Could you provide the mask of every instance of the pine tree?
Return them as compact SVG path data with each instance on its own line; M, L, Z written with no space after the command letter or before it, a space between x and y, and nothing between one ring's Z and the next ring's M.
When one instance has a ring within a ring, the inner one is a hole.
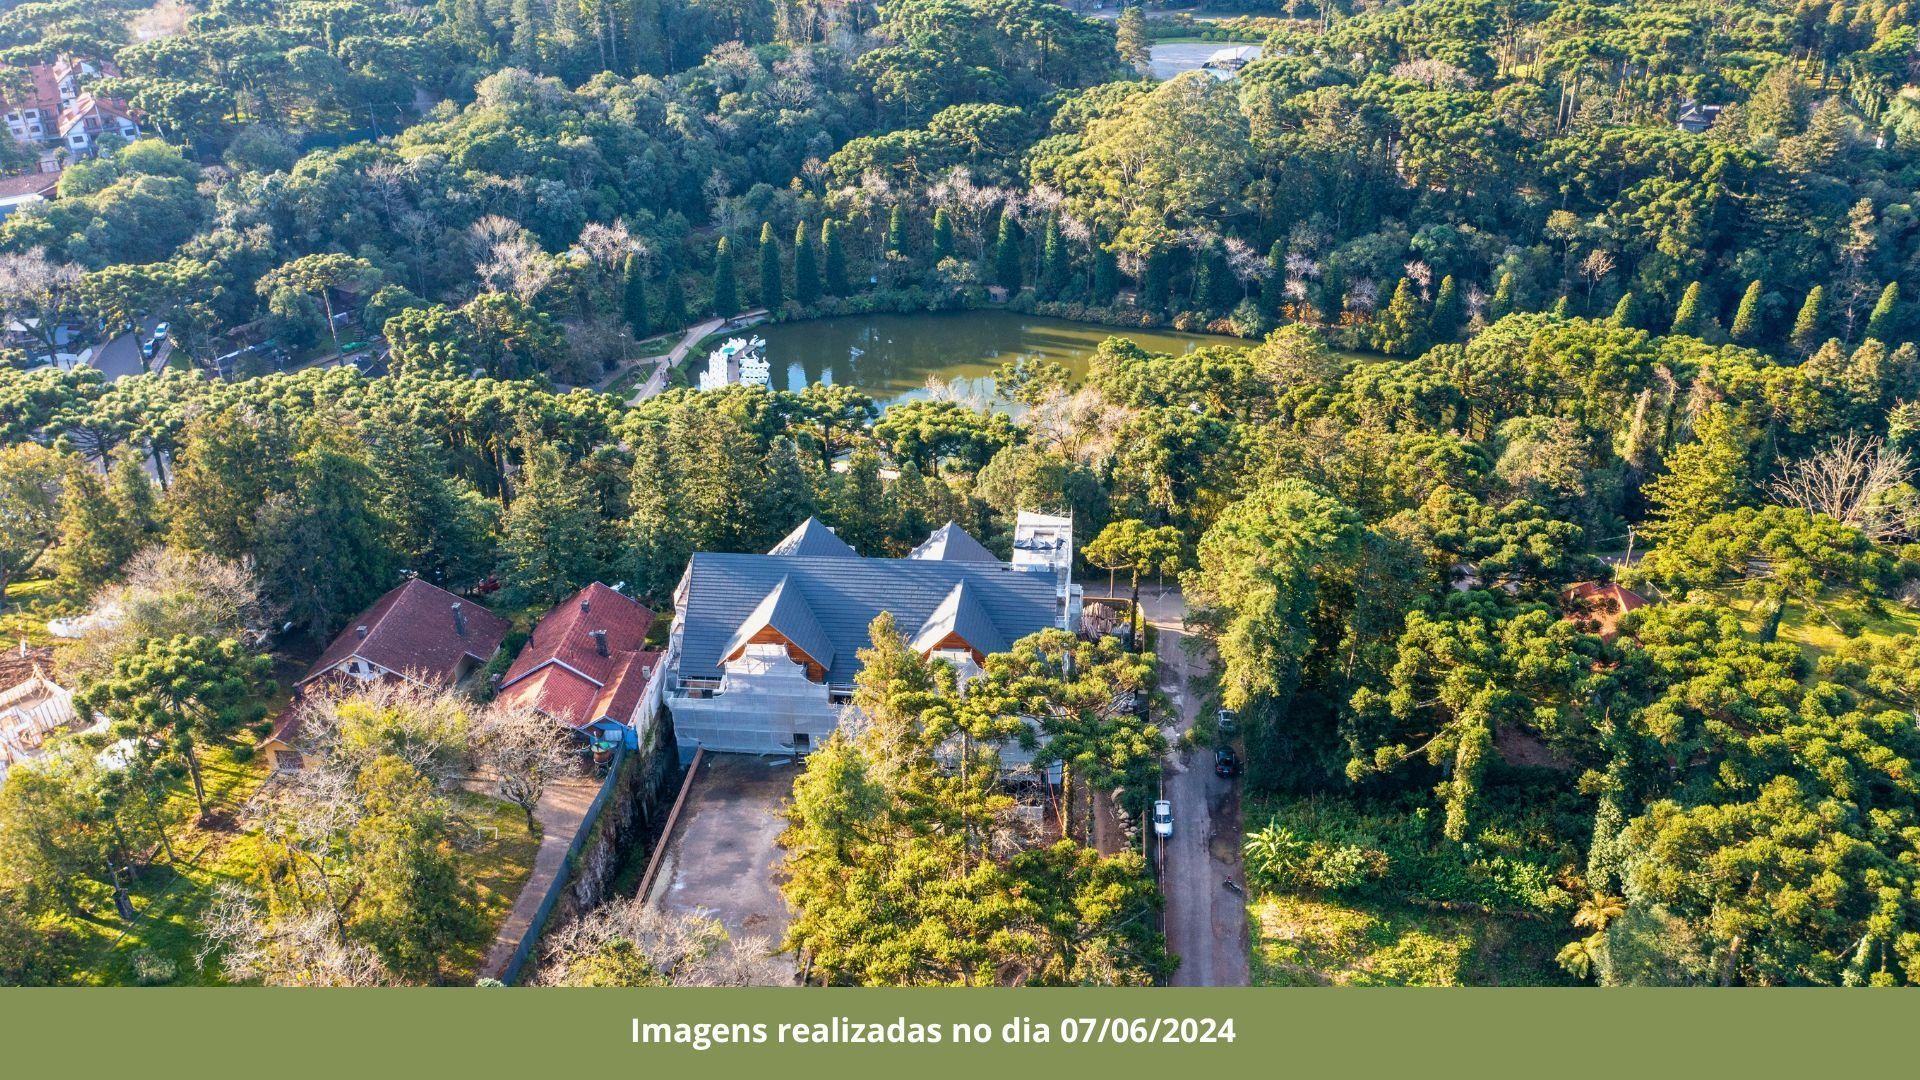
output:
M840 224L837 220L828 219L822 223L822 240L825 266L824 283L827 294L834 296L845 296L850 294L847 264Z
M1049 300L1058 299L1067 284L1069 272L1066 242L1057 217L1049 220L1043 243L1041 271L1036 286L1041 298Z
M1744 501L1748 487L1748 433L1734 411L1725 404L1716 404L1703 411L1694 423L1694 440L1679 446L1667 456L1667 472L1647 485L1644 492L1651 508L1648 535L1661 542L1683 539L1694 528L1720 512L1733 509Z
M935 266L954 255L954 233L950 217L944 207L936 208L932 223L932 237L931 260Z
M283 496L270 499L258 511L256 558L260 577L291 619L310 635L323 640L337 630L340 621L363 608L392 586L400 567L390 524L373 503L374 477L364 445L346 432L318 428L318 422L295 457L292 489Z
M1200 293L1200 300L1209 314L1223 314L1231 310L1241 297L1241 291L1227 261L1223 245L1212 244L1202 256L1202 264L1206 270L1204 291Z
M1146 257L1140 293L1140 306L1153 311L1159 311L1165 308L1170 292L1171 278L1170 258L1166 252L1156 251Z
M1432 339L1437 342L1451 341L1458 335L1463 321L1463 306L1454 277L1450 274L1444 276L1436 291L1430 321Z
M1489 318L1496 320L1512 313L1515 309L1515 284L1514 275L1510 272L1501 274L1489 307Z
M994 282L1016 295L1021 289L1023 284L1023 271L1018 228L1009 215L1003 215L1000 220L998 234L994 250Z
M763 224L759 242L760 304L770 312L778 312L784 303L781 258L779 247L770 222Z
M668 275L664 292L663 313L669 326L681 326L687 324L689 311L685 287L681 277L677 272Z
M1425 349L1427 338L1427 320L1420 308L1419 301L1410 282L1403 277L1398 283L1389 303L1376 320L1373 329L1373 343L1378 350L1390 355L1405 356L1417 355Z
M1269 320L1278 320L1283 310L1286 298L1286 251L1284 242L1276 240L1270 248L1266 261L1267 273L1262 282L1260 301L1262 314Z
M796 226L794 245L794 266L795 300L802 308L810 308L818 301L820 293L820 282L818 261L814 242L804 221Z
M109 478L82 464L70 469L60 500L61 514L56 531L57 541L51 555L63 591L73 598L84 599L114 578L137 551L155 538L158 527L153 489L136 454L124 453Z
M1117 256L1105 244L1096 244L1094 248L1091 290L1094 304L1101 306L1112 305L1118 293L1120 276Z
M1731 340L1736 344L1748 347L1755 347L1760 339L1762 329L1760 323L1760 306L1764 284L1758 279L1754 279L1745 290L1738 305L1730 333Z
M555 447L541 442L527 450L513 500L503 523L500 573L513 600L548 606L602 575L609 538L592 486L581 483Z
M1630 329L1636 326L1638 319L1637 305L1633 291L1626 291L1619 299L1609 319L1610 326L1625 329Z
M1703 314L1702 283L1694 280L1685 291L1675 314L1670 331L1673 335L1698 336L1702 328Z
M1570 317L1570 296L1562 293L1555 302L1550 311L1553 318L1563 320Z
M1882 291L1869 317L1865 331L1865 337L1889 344L1898 334L1898 318L1899 290L1896 282L1889 282Z
M651 330L648 310L644 265L639 255L631 253L625 261L624 268L623 314L632 335L636 340L645 338Z
M905 255L908 239L907 214L903 203L896 203L891 210L887 236L886 251L898 255Z
M1792 347L1803 356L1812 352L1820 343L1825 321L1823 286L1816 285L1809 291L1797 316L1789 339Z
M713 314L722 317L731 317L739 312L736 278L733 255L728 238L723 236L717 242L713 274L712 307Z

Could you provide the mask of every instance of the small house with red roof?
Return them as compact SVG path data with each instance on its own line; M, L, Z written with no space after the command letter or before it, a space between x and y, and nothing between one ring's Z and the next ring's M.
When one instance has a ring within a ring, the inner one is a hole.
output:
M538 622L529 641L502 678L497 700L508 706L533 709L594 738L625 741L632 748L653 714L662 652L645 649L645 640L656 616L649 608L603 583L594 582L546 613Z
M359 615L327 648L294 687L299 697L337 685L347 687L384 680L402 681L436 689L453 688L497 654L509 630L508 620L416 577L389 591ZM282 716L271 735L259 745L281 770L301 768L300 755L293 745L303 710L298 700Z
M1626 614L1645 606L1647 602L1641 595L1616 583L1582 582L1569 587L1564 594L1567 618L1580 624L1606 641L1612 642L1618 635L1618 624Z

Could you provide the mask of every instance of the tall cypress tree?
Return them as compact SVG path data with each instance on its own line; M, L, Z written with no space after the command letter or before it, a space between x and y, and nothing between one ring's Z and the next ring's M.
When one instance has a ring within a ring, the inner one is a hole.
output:
M717 242L713 274L712 309L714 314L723 317L730 317L738 313L739 309L733 253L728 239L723 236Z
M1627 290L1619 299L1609 319L1609 324L1617 328L1630 329L1637 325L1638 314L1634 293Z
M951 219L944 207L936 209L932 222L932 242L931 257L933 264L937 265L954 254L954 233Z
M776 312L784 305L782 265L780 251L770 222L763 224L759 242L760 304L771 312Z
M1737 307L1733 323L1730 330L1730 338L1735 344L1751 347L1758 343L1761 333L1759 305L1761 301L1763 286L1759 279L1753 279L1745 290Z
M1816 285L1809 291L1797 316L1790 337L1790 345L1803 356L1810 353L1820 343L1825 321L1823 286Z
M634 338L643 340L651 330L647 302L644 266L638 254L629 254L623 266L623 315Z
M1430 321L1432 339L1437 342L1452 341L1458 334L1463 322L1463 310L1462 303L1454 277L1450 275L1444 275L1436 291Z
M1104 244L1096 243L1094 247L1091 286L1093 303L1104 307L1113 303L1117 295L1120 277L1117 256Z
M683 326L688 320L689 312L686 291L683 281L678 273L670 273L667 278L664 290L663 315L668 326Z
M1703 316L1702 283L1694 280L1685 291L1675 314L1670 333L1678 335L1698 336L1702 327Z
M794 243L794 268L795 300L801 307L810 307L818 301L820 293L820 282L818 261L815 246L806 224L803 220L796 227Z
M1068 259L1066 243L1057 217L1050 219L1044 238L1041 270L1036 286L1042 298L1050 300L1057 299L1065 288L1069 275Z
M904 254L907 246L907 216L904 204L896 203L891 210L887 235L887 251L896 254Z
M1882 291L1869 317L1865 331L1865 337L1889 344L1898 334L1898 318L1899 292L1897 283L1889 282Z
M1282 312L1286 297L1286 252L1284 242L1277 240L1271 245L1266 261L1266 275L1262 283L1260 303L1262 313L1268 320L1277 320Z
M1515 283L1514 276L1510 271L1500 276L1489 309L1490 318L1496 320L1515 311Z
M1002 214L994 254L994 281L1012 293L1019 293L1023 283L1023 272L1018 231L1016 226L1009 216Z
M839 221L828 218L822 225L822 240L824 251L825 272L824 276L826 293L835 296L847 296L851 291L848 279L846 258Z
M1391 355L1406 356L1416 355L1425 349L1427 337L1427 321L1410 282L1403 277L1398 283L1389 303L1375 321L1373 339L1376 348Z

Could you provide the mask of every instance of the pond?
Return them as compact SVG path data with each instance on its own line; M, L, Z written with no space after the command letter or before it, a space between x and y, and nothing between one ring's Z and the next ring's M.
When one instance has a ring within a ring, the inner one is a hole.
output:
M1202 69L1208 58L1221 51L1236 48L1241 43L1233 42L1168 42L1153 45L1150 50L1150 70L1153 78L1162 81L1168 80L1184 72ZM1221 69L1208 69L1208 73L1224 81L1233 77L1234 71Z
M974 399L989 400L994 392L993 370L1020 357L1051 360L1065 365L1077 380L1086 374L1092 352L1109 337L1124 336L1153 352L1184 354L1206 344L1248 347L1252 342L1224 336L1096 325L1000 310L849 316L753 327L752 332L766 339L773 388L797 391L815 382L856 386L882 405L928 395L930 380Z

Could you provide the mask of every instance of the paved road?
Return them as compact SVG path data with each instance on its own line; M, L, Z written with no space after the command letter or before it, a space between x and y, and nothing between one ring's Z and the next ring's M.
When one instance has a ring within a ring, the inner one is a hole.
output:
M142 333L123 334L96 348L89 365L101 371L109 383L124 378L144 374L149 370L157 370L164 366L172 346L171 338L162 342L151 361L141 356L140 343L151 331L157 320L146 319Z
M692 347L708 336L730 326L740 328L759 321L767 315L766 309L755 309L730 319L711 318L688 328L674 347L666 353L623 362L605 375L593 388L604 391L627 372L642 365L654 365L654 371L629 399L628 404L634 405L661 392L664 388L669 371L683 361Z
M1171 981L1174 986L1244 986L1249 984L1247 913L1243 896L1227 890L1221 882L1230 879L1244 887L1241 863L1240 780L1219 778L1214 772L1210 747L1190 751L1170 753L1162 793L1173 804L1174 834L1158 851L1166 910L1168 946L1182 961ZM1171 740L1191 726L1202 705L1200 695L1210 658L1190 656L1184 645L1185 602L1177 590L1142 585L1143 615L1158 631L1157 651L1161 661L1161 687L1175 706L1179 718L1167 733Z
M600 787L600 782L582 777L562 780L547 786L535 808L535 816L543 831L530 875L502 925L479 973L482 977L501 978L522 940L529 931L540 906L555 879L563 869L568 851ZM478 784L472 789L491 796L496 794L488 785Z

